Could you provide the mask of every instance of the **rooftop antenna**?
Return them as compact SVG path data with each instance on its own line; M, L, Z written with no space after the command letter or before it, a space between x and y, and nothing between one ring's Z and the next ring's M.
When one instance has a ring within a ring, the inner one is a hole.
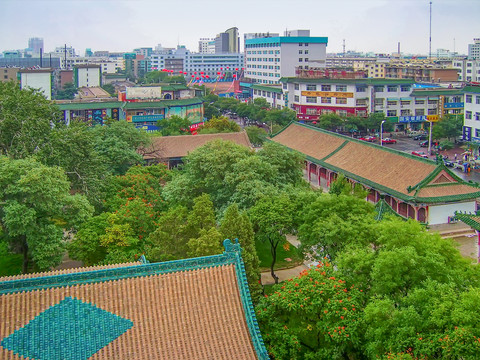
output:
M345 57L345 39L343 39L343 57Z
M431 33L432 17L432 2L431 0L429 4L430 6L430 18L429 35L429 59L431 62Z

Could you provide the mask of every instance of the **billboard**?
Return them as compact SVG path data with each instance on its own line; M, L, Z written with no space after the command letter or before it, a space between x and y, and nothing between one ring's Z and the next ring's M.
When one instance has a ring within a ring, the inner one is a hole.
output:
M141 99L161 99L161 87L126 87L126 100Z
M317 91L302 91L301 94L302 96L315 97L326 97L345 98L353 98L353 93L349 92L337 92Z

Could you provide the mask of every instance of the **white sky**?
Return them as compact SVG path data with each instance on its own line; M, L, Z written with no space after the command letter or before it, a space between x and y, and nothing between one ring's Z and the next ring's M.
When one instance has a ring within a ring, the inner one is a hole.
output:
M327 52L341 52L344 38L347 50L382 53L396 52L400 41L402 53L429 54L429 0L201 0L0 0L0 51L27 48L29 37L44 37L45 52L51 51L58 46L73 46L82 57L87 47L93 50L129 51L137 47L154 47L160 43L165 47L174 47L178 44L185 45L192 51L198 51L198 38L205 37L213 38L216 34L234 26L238 27L242 43L244 32L276 32L282 35L285 29L311 29L311 36L328 36ZM480 0L432 0L432 54L440 47L453 51L466 54L468 44L480 35Z

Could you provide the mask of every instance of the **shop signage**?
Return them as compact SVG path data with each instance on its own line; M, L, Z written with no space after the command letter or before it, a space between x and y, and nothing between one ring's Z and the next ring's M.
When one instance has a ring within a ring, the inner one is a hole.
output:
M353 93L349 92L334 92L314 91L302 91L301 94L302 96L315 97L326 97L345 98L353 98Z

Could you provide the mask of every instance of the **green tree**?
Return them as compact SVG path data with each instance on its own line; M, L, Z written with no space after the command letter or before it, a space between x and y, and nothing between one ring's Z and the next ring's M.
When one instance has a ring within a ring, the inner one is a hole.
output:
M275 359L356 359L363 341L361 324L362 316L361 306L364 296L362 292L354 286L346 286L345 281L338 278L333 267L328 261L320 263L317 267L303 272L297 277L274 286L272 294L263 298L256 307L256 312L259 323L267 348Z
M131 166L139 163L143 163L143 156L137 151L141 148L145 148L151 142L146 132L136 128L132 124L125 121L117 121L105 126L95 126L90 130L94 132L95 140L95 149L105 160L109 171L114 175L123 175Z
M70 195L70 185L63 171L57 167L48 167L31 159L13 160L6 157L0 157L0 209L0 224L4 232L3 236L7 239L12 250L23 254L23 272L26 273L29 269L31 264L41 270L46 270L59 264L63 255L64 242L63 244L64 230L75 229L83 222L91 216L93 209L84 196L78 195Z
M302 244L301 248L304 253L309 254L315 258L322 258L326 256L333 260L348 245L355 243L366 246L374 240L372 232L372 224L374 220L373 216L374 210L373 206L362 199L357 198L350 195L330 195L324 194L304 208L304 213L303 222L298 231L298 237Z
M248 126L244 128L246 132L252 145L258 147L262 146L265 141L267 137L267 133L265 129L255 126Z
M185 135L190 135L190 131L189 129L191 122L187 118L183 118L174 114L173 116L157 121L157 125L160 129L162 136Z
M338 115L334 114L323 114L325 115L320 115L318 120L317 122L317 126L323 129L334 131L339 127L343 125L344 123L343 119Z
M198 133L202 134L209 133L221 133L240 132L241 130L239 125L233 121L230 120L223 116L218 117L213 117L208 121L199 129Z
M297 121L297 117L295 111L287 108L283 108L281 109L272 109L267 112L265 117L263 121L270 126L275 125L279 125L282 127L284 127L293 121Z
M203 194L193 199L193 205L192 209L189 214L187 220L187 238L194 238L198 236L201 230L209 230L213 227L216 227L214 207L209 195L207 194Z
M176 206L168 209L157 221L157 227L155 231L151 233L147 239L147 243L149 244L149 249L147 252L147 257L153 261L163 261L183 259L187 257L187 253L188 249L187 244L189 239L188 234L187 218L189 212L187 208L182 206Z
M362 185L358 183L352 184L345 178L343 174L340 174L330 185L329 193L335 195L353 195L353 196L361 199L365 199L368 195L368 191L364 189Z
M201 229L199 233L199 237L190 239L187 244L188 249L187 254L190 257L199 257L203 256L216 255L222 253L222 235L214 226L209 229Z
M154 83L159 83L163 81L168 77L168 73L163 71L150 71L152 72L148 72L145 76L145 83L149 84Z
M443 115L439 122L434 123L432 130L432 138L438 140L445 139L445 138L449 140L454 139L458 137L462 134L463 120L463 116L453 115Z
M272 277L277 285L278 277L274 271L278 244L286 239L286 235L292 231L293 219L293 207L288 196L284 194L272 197L266 197L259 200L250 210L249 214L256 231L256 236L262 241L269 243L272 257L272 263L270 268Z
M104 84L101 86L103 90L107 91L110 95L110 96L114 97L116 95L116 91L115 87L111 84Z
M71 82L65 84L61 90L58 90L55 98L58 100L70 100L74 99L78 91L78 88Z
M259 260L255 246L254 233L252 225L245 211L241 213L240 212L237 204L231 204L226 210L220 226L220 230L223 239L238 239L242 249L242 258L245 265L245 269L250 290L253 299L257 299L261 292L261 287L259 283L260 277Z
M5 155L16 159L28 157L38 152L43 148L49 146L49 136L52 129L60 124L61 115L57 107L49 101L38 91L30 89L21 89L17 83L13 82L0 82L0 155Z

